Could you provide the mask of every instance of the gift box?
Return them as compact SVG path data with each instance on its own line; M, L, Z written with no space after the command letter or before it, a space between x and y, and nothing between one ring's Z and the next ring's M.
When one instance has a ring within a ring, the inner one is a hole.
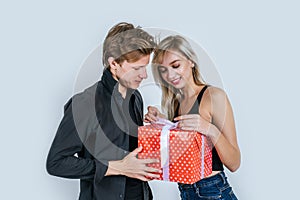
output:
M151 158L159 159L160 163L150 164L148 165L162 170L159 180L183 183L192 184L209 175L212 173L212 151L211 153L212 146L210 140L205 136L195 131L185 131L171 126L155 125L147 125L138 127L138 145L143 147L142 151L137 156L142 159Z

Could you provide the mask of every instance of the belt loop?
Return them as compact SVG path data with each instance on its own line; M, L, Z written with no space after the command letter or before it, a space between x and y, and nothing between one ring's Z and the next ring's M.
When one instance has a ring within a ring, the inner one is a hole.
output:
M192 184L195 190L197 188L197 184L195 183L193 184Z
M197 183L194 183L193 186L195 190L197 195L199 196L199 186L198 188Z
M219 175L221 176L224 186L226 183L226 178L224 172L220 172Z

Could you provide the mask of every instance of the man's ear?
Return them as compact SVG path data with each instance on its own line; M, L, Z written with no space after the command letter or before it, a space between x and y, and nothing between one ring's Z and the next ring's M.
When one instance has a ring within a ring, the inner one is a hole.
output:
M109 57L108 60L108 62L110 66L110 68L115 69L117 68L118 64L113 57Z
M113 75L116 75L116 72L117 68L119 65L115 60L113 57L109 57L108 60L108 62L110 66L110 70Z

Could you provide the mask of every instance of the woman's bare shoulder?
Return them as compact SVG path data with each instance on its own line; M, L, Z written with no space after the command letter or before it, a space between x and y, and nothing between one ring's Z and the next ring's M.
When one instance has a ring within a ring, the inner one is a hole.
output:
M220 100L224 101L225 98L226 100L226 96L227 96L225 91L221 88L213 86L209 86L207 89L207 91L205 93L206 98L209 98L211 100Z

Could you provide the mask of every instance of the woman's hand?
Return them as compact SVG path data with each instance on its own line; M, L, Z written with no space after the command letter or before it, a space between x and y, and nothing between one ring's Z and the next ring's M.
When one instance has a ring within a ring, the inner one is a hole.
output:
M179 122L178 125L179 128L183 130L194 131L200 132L201 133L209 137L213 137L215 138L219 136L220 132L214 125L202 117L198 114L189 114L185 115L182 115L175 118L174 119L174 120Z
M159 119L157 118L166 118L159 110L159 109L153 106L148 106L147 109L148 111L146 115L145 113L145 117L144 121L149 123L154 122L155 122Z
M157 163L160 161L156 159L138 159L137 157L138 153L142 151L142 147L138 147L121 160L117 161L109 161L109 164L106 176L113 175L122 175L133 178L139 179L143 181L148 181L154 178L158 178L161 176L157 173L161 173L161 170L156 168L148 167L147 164L153 163Z

